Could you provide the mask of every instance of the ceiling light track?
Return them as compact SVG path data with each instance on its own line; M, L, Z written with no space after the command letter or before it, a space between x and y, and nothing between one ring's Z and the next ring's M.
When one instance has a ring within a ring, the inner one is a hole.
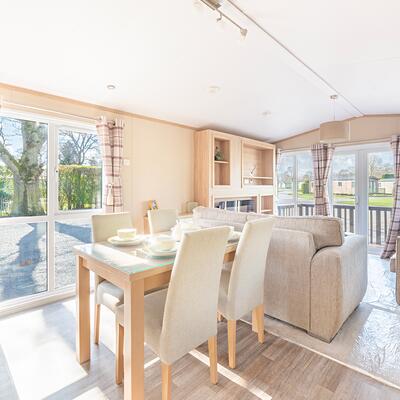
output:
M323 77L311 67L307 64L298 56L284 44L253 18L249 15L232 0L226 0L227 2L259 29L271 39L279 46L313 75L332 93L332 92L339 96L347 105L351 107L353 116L363 116L365 115L360 109L341 93ZM200 0L204 2L208 0L206 0Z
M217 22L221 21L223 18L230 22L232 24L239 29L240 33L244 39L247 36L248 30L240 25L227 15L223 12L220 10L221 4L221 3L215 0L198 0L200 1L212 10L218 13L219 13L219 17L217 18Z

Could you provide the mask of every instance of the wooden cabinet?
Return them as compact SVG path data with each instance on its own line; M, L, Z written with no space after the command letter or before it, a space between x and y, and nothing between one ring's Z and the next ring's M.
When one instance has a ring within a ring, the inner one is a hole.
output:
M210 207L217 207L241 211L250 211L268 213L274 213L275 197L275 146L267 143L234 135L211 130L195 131L195 163L194 167L195 175L195 199L199 204Z

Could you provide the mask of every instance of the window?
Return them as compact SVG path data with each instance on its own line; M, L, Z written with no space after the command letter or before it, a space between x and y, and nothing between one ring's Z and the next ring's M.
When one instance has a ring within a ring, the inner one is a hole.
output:
M278 196L279 200L283 203L287 202L290 203L293 201L294 193L294 171L295 157L291 155L282 154L279 159L277 168L278 186Z
M279 158L277 169L278 185L278 211L279 215L291 216L292 215L312 215L314 206L314 190L313 173L311 152L299 152L293 153L282 153Z
M68 128L60 128L58 132L58 206L59 210L73 210L94 209L101 208L102 178L101 158L98 138L96 133L92 132L84 132Z
M38 118L34 116L17 113L8 113L0 118L0 240L2 244L0 248L0 307L26 297L71 287L75 282L75 259L72 249L74 245L91 241L90 215L95 211L102 208L102 167L99 142L94 126L77 124L64 125L55 120Z
M21 216L35 216L47 214L47 149L48 125L40 122L14 118L0 117L0 217Z

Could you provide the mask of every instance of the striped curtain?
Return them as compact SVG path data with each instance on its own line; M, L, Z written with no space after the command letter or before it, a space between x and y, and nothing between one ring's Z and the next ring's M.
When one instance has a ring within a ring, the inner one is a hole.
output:
M123 145L122 142L123 129L124 125L122 120L108 121L105 117L101 117L100 123L96 126L100 141L105 180L103 194L103 204L106 212L119 212L123 211L122 187L121 174Z
M329 201L327 187L327 183L334 150L333 146L326 144L316 144L312 146L311 150L313 162L314 183L315 189L315 203L314 214L317 215L328 216L330 213Z
M381 255L381 258L386 259L391 257L395 253L396 247L396 240L400 233L400 136L393 135L391 141L391 146L393 151L395 172L395 180L393 190L393 199L394 197L392 215L388 233L384 249Z

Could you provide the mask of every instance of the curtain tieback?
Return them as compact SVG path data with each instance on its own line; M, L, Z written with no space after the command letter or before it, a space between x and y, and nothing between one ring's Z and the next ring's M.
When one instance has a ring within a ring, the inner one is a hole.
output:
M107 190L106 205L109 206L113 206L114 204L113 187L113 183L109 183L107 186Z

